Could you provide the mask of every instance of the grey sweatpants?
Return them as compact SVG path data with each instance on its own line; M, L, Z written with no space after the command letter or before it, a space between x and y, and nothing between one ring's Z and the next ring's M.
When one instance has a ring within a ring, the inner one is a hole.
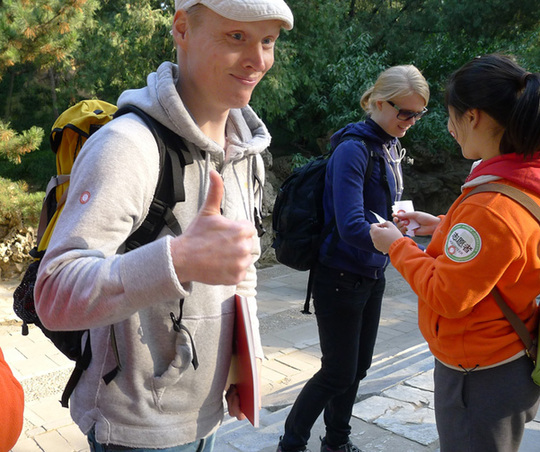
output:
M454 370L435 360L434 382L436 422L440 440L440 452L517 452L524 432L524 424L535 418L540 400L540 387L533 382L531 376L533 365L529 358L525 356L514 361L494 368L465 372Z

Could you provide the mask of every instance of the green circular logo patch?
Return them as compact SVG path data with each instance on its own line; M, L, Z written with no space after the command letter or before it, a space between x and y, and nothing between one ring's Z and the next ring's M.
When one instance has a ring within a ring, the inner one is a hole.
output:
M473 228L466 224L461 223L453 226L447 237L445 248L445 253L448 258L456 262L467 262L475 258L481 250L481 238L477 231Z

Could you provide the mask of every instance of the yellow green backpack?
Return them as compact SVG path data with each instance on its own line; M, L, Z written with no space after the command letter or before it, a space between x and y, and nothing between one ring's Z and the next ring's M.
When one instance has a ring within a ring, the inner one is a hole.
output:
M52 233L56 225L57 220L63 208L68 192L70 176L73 164L87 138L112 119L117 110L116 106L101 100L84 100L63 112L57 119L53 125L50 137L51 150L56 154L56 160L57 174L52 177L46 189L46 195L44 207L41 212L41 216L38 228L36 241L38 245L37 249L38 253L46 250Z

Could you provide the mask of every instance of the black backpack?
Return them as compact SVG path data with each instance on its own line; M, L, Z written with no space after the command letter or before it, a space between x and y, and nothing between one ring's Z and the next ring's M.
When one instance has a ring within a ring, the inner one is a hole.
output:
M374 152L364 140L355 135L346 134L340 140L337 145L328 152L310 161L301 167L294 170L292 174L282 183L274 204L272 223L274 238L272 245L278 262L296 270L303 271L310 270L307 294L303 312L309 314L313 270L318 260L319 250L321 245L329 234L333 234L330 250L336 245L339 236L335 230L335 219L324 226L323 197L327 164L335 148L341 143L348 140L362 141L368 150L368 161L364 183L370 179L373 169Z
M158 181L148 215L140 227L125 241L125 253L156 239L163 227L167 225L175 235L181 234L181 228L173 214L172 210L176 203L186 201L183 181L184 167L194 161L180 137L138 108L132 105L116 110L116 107L104 101L83 101L67 110L56 121L51 134L51 143L53 150L57 155L57 167L59 175L53 177L51 186L43 203L37 246L29 253L36 259L29 266L20 284L14 292L14 312L23 320L22 335L28 335L28 324L36 324L61 352L75 362L75 368L67 384L61 399L62 406L67 407L69 398L82 374L87 369L92 357L90 345L89 331L51 331L44 327L35 311L34 298L34 289L38 269L48 243L43 244L43 230L54 228L56 219L62 208L66 196L59 197L56 192L62 184L62 191L67 191L66 187L69 183L69 172L62 174L62 164L58 163L61 158L65 167L66 158L70 162L69 171L85 140L114 117L129 113L135 113L143 120L153 135L158 145L160 160ZM111 381L122 367L115 349L117 367L103 377L107 384ZM111 331L114 347L115 345L113 325ZM197 361L195 353L193 364L197 368ZM62 122L62 117L67 118Z

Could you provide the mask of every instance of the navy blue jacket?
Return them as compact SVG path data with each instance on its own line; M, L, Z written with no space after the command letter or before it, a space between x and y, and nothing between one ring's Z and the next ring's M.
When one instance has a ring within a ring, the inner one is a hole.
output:
M372 211L387 219L392 205L401 196L396 187L396 171L401 176L400 162L392 162L384 152L383 145L390 149L396 146L398 140L388 134L372 120L368 119L364 122L352 123L335 133L331 138L332 148L337 145L327 165L323 203L325 215L325 223L329 223L335 217L339 238L330 246L335 231L326 238L321 248L319 261L327 266L374 278L381 278L389 258L375 249L369 233L371 223L378 223ZM365 140L376 154L373 160L373 168L371 176L364 187L364 178L368 164L369 152L362 142L346 139L339 143L344 134L349 135L353 134ZM386 168L380 168L383 161Z

